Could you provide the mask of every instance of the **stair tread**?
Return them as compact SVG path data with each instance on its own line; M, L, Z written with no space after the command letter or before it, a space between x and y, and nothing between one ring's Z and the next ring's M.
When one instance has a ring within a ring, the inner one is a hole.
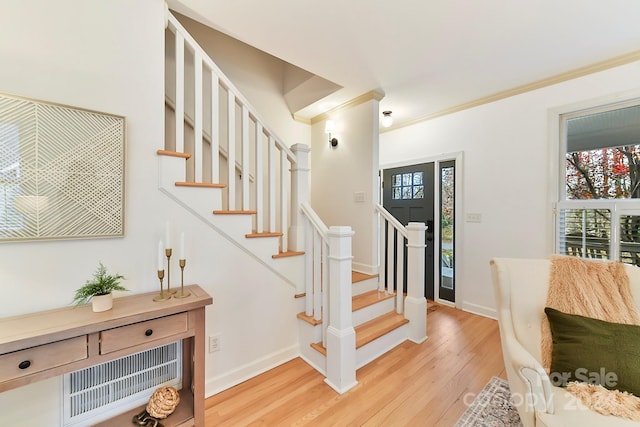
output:
M188 187L195 187L214 188L226 188L226 184L213 183L191 182L175 182L176 187L177 186Z
M283 236L283 232L261 232L259 233L255 232L251 232L253 233L246 234L245 237L248 238L252 238L271 237L279 237Z
M394 298L396 294L388 294L385 292L380 292L375 290L352 297L352 313L358 310L369 306L384 300ZM323 320L317 320L312 316L307 316L305 312L297 313L298 318L314 326L320 324ZM300 297L305 296L305 294L301 294Z
M256 211L242 210L214 210L213 213L219 215L251 215L256 214Z
M352 298L352 311L356 311L381 301L395 297L395 294L390 294L385 292L381 292L377 290L374 290L358 295L357 295Z
M362 281L378 277L378 274L371 275L355 271L352 271L352 283L356 283Z
M306 253L303 251L289 251L285 252L279 252L278 254L272 255L272 258L277 259L275 258L280 258L296 256L304 255Z
M312 316L308 316L305 312L297 313L297 317L302 320L314 326L318 325L322 323L322 320L318 320L316 319Z
M187 159L188 159L192 156L188 153L185 153L172 151L164 150L157 150L157 154L160 155L170 156L175 157L181 157Z
M355 328L356 334L356 349L361 347L367 344L393 330L409 322L403 315L393 312L391 312L364 323Z
M354 328L356 336L356 349L360 348L380 337L410 322L402 314L398 314L394 312L390 312L362 324ZM321 342L318 343L312 343L310 346L326 356L326 349Z

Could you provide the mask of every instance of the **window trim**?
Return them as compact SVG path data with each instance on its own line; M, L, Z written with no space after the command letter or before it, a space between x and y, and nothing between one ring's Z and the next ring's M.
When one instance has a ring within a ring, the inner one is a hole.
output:
M549 253L559 253L560 244L559 209L611 209L611 249L609 253L610 259L618 260L620 256L619 216L632 212L640 212L640 199L608 199L586 200L566 200L566 144L567 120L574 118L632 106L640 104L640 90L633 90L555 108L548 111L549 127L549 178L549 203L551 215L548 221L548 229L552 230L551 238L548 245Z

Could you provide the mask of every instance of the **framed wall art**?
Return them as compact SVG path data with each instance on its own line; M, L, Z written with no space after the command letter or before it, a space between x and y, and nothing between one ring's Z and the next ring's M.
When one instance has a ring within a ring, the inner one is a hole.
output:
M40 101L0 94L0 241L113 237L124 235L124 145L125 126L124 117Z

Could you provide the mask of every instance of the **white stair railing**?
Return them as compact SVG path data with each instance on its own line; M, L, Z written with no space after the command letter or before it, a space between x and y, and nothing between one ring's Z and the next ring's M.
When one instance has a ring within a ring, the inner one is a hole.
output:
M323 314L323 307L327 307L328 301L329 277L330 279L328 258L329 252L329 229L322 221L308 203L303 203L300 208L304 215L306 221L305 228L305 252L307 255L305 269L305 314L317 321L322 321L322 343L326 348L326 331L328 323L328 310Z
M404 317L410 321L408 338L412 341L419 343L427 339L426 332L427 323L426 314L425 281L425 241L426 227L424 223L411 222L405 227L398 221L381 205L376 205L376 210L379 214L380 238L380 266L379 270L380 286L379 290L391 293L396 292L396 313L404 313ZM405 244L407 249L407 276L406 280L407 288L406 299L403 292L404 284L404 252ZM383 287L386 279L386 288Z
M293 181L289 171L296 169L296 156L265 123L257 112L172 14L168 12L168 22L165 34L166 45L165 98L168 111L166 150L191 154L187 164L187 182L226 184L222 211L255 213L253 228L255 233L282 233L280 240L280 252L286 252L290 249L288 231L293 221L287 214L296 210L291 208L290 187ZM296 237L290 240L296 244L302 239ZM292 250L302 250L298 246Z
M380 249L379 258L380 262L379 271L379 291L397 295L395 299L396 312L400 314L404 312L404 296L403 292L404 284L404 249L407 244L408 236L407 228L403 225L385 209L380 205L376 205L376 210L379 215L379 251Z

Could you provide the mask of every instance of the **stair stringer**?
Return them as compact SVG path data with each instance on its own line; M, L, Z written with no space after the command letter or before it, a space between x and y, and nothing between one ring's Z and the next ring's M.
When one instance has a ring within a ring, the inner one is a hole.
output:
M326 356L318 351L311 347L311 344L322 340L322 325L312 325L305 321L298 320L299 328L300 357L320 373L326 376Z
M266 267L283 280L300 292L304 292L304 259L305 255L275 259L271 257L278 253L278 237L246 238L246 234L251 233L252 225L252 215L214 215L213 210L220 210L222 203L222 188L207 188L177 187L175 182L184 182L186 175L184 158L169 156L159 155L159 190L186 210L202 221L220 235Z

